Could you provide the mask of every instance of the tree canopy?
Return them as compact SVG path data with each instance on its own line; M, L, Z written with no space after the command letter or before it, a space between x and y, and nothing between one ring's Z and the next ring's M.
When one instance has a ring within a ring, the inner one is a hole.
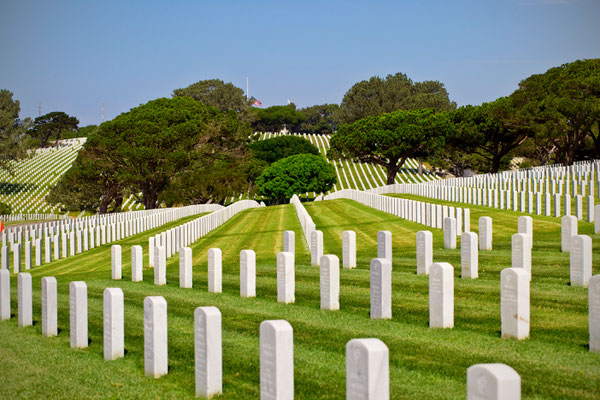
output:
M377 76L372 77L368 80L361 81L352 86L345 94L339 109L339 120L343 123L351 123L369 116L374 116L399 110L412 110L430 108L440 111L451 111L456 108L456 104L450 101L448 93L443 84L437 81L414 82L401 72L394 75L389 75L383 79Z
M249 146L253 153L255 158L264 161L268 164L271 164L281 159L286 158L292 155L301 154L310 154L319 155L319 151L314 145L304 138L296 136L280 136L269 139L263 140L258 140L250 144Z
M330 149L327 156L331 159L344 158L359 162L372 163L383 166L387 171L387 183L392 184L399 169L403 166L407 159L425 150L433 151L444 146L446 135L454 129L447 113L436 111L432 109L422 109L418 110L400 110L362 119L352 124L342 125L336 133L330 138Z
M215 107L222 111L235 111L240 119L249 122L252 120L253 115L250 101L246 99L243 89L237 87L230 83L226 83L219 79L201 80L185 88L175 89L173 92L173 97L181 97L183 96L190 97L207 105Z
M546 148L546 153L551 154L555 153L557 161L570 166L575 160L577 151L585 145L586 137L592 138L597 158L600 157L600 59L589 60L580 60L550 69L543 74L535 74L520 82L519 87L510 97L514 103L531 123L535 131L534 140L538 148Z
M316 105L300 109L299 112L305 115L306 121L302 123L299 128L299 132L318 134L331 134L335 132L339 123L339 104L324 104L322 105Z
M258 193L271 199L277 202L282 202L290 198L295 194L310 192L322 193L330 190L336 182L336 175L334 167L328 163L323 157L312 154L298 154L279 160L263 171L260 177L257 179Z
M52 138L57 141L60 140L62 135L68 132L73 132L77 130L79 122L77 118L70 116L63 112L51 112L36 118L35 118L33 127L28 132L31 136L39 141L41 146L45 147L50 139Z
M0 168L11 171L10 162L21 159L27 156L27 151L30 146L30 142L26 139L24 135L31 123L29 119L19 120L20 104L19 100L13 100L13 93L5 89L0 89Z
M289 105L279 106L273 106L263 109L255 109L255 120L252 125L255 131L264 132L279 132L285 128L292 132L298 131L302 123L306 122L306 116L302 113L296 110L296 107L293 103Z
M101 209L112 199L118 200L124 191L135 195L142 193L139 199L148 210L157 207L162 200L171 203L187 203L202 200L214 200L209 194L203 197L198 194L205 178L192 175L211 166L228 163L227 171L234 175L243 169L235 163L247 157L247 142L250 132L248 126L240 121L233 112L223 112L185 96L169 99L163 98L151 101L100 125L97 131L90 134L74 170L75 177L68 175L58 183L60 187L78 182L77 177L97 193L102 192ZM231 183L226 176L221 175L214 179L232 189ZM173 191L173 187L185 187L186 191ZM188 180L189 175L197 177L197 181ZM79 189L83 184L75 184ZM164 200L159 196L164 193Z

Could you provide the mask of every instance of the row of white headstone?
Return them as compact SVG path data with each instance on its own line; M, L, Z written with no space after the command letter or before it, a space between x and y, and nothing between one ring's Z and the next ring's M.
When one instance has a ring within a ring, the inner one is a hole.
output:
M266 320L261 323L259 332L260 352L260 385L261 399L289 400L294 398L293 329L289 322L282 320ZM351 339L346 345L346 399L384 400L390 398L389 363L389 349L381 340L375 338ZM196 396L210 397L222 393L222 316L218 307L197 307L194 312L194 336L195 386ZM144 299L144 370L146 376L157 378L168 374L168 340L167 303L163 296L149 296ZM507 400L520 398L520 376L511 368L503 364L477 364L467 370L467 398L482 396L490 399ZM124 357L124 294L121 288L105 288L103 295L103 354L106 361L116 360ZM85 282L77 281L69 284L70 330L70 344L72 348L88 348L88 319L87 286ZM53 277L43 277L42 282L42 336L49 337L57 335L57 280ZM18 277L18 327L25 327L33 325L31 274L21 273ZM7 271L0 271L0 320L10 319L10 278Z
M137 211L95 220L91 219L65 223L56 221L11 229L2 233L2 246L0 246L0 265L2 269L8 269L10 264L10 255L12 251L14 272L19 274L23 258L25 262L25 270L30 269L33 265L34 256L32 248L35 248L35 266L42 266L42 252L44 252L44 263L75 255L104 244L111 243L125 238L157 227L186 216L211 211L215 209L224 209L219 205L198 205L166 210Z
M36 213L24 214L18 213L20 214L0 214L0 221L7 222L16 222L32 220L38 221L41 220L49 220L64 219L69 217L65 214L41 213Z
M253 200L240 200L228 206L173 228L167 230L149 238L149 267L154 266L154 247L164 247L166 252L166 257L169 258L178 253L180 248L185 247L193 243L213 230L217 228L242 211L252 208L261 207L259 203Z

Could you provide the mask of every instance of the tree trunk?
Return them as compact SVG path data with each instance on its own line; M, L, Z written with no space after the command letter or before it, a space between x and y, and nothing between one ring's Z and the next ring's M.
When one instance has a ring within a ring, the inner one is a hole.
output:
M156 208L157 198L157 194L152 190L148 190L143 191L143 199L144 205L147 210L150 209L154 209Z
M395 184L394 183L395 177L400 167L395 163L394 164L390 164L386 165L387 173L387 185Z
M418 159L418 175L421 176L422 176L423 168L423 164L422 159L420 156Z

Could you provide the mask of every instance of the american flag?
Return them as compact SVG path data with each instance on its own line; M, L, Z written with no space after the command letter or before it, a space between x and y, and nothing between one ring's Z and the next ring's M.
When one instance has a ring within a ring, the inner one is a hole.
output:
M260 107L262 106L262 102L254 97L251 97L252 104Z

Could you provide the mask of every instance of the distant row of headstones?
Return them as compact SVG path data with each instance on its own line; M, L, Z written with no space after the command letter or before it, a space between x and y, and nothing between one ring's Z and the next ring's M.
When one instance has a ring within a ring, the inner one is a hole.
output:
M260 385L261 399L289 400L294 398L293 329L289 322L282 320L265 320L260 325ZM389 349L381 340L374 338L351 339L346 345L346 399L385 400L390 398L389 363ZM221 313L217 307L197 307L194 312L194 332L195 388L196 396L210 397L222 393L222 340ZM167 303L163 296L149 296L144 299L144 370L146 376L157 378L168 374L168 342ZM467 369L467 397L505 400L519 399L521 394L520 376L515 370L505 364L476 364ZM103 295L103 358L108 361L124 357L124 294L121 288L105 288ZM88 319L87 286L84 281L74 281L69 284L70 330L70 347L79 349L88 347ZM42 336L47 337L57 336L57 280L53 277L43 277L42 282ZM32 279L30 273L19 273L18 278L18 327L31 326L33 322L32 307ZM10 294L10 274L3 269L0 273L0 320L11 319Z
M30 270L33 265L38 266L42 265L42 254L44 254L43 260L46 264L59 259L75 255L102 245L111 243L145 231L150 230L183 217L200 213L217 211L225 208L219 205L197 205L185 207L168 209L148 210L113 214L39 223L30 225L7 229L1 233L2 243L0 250L0 265L2 269L8 269L10 265L10 256L12 252L13 268L15 273L21 272L24 259L24 270Z

